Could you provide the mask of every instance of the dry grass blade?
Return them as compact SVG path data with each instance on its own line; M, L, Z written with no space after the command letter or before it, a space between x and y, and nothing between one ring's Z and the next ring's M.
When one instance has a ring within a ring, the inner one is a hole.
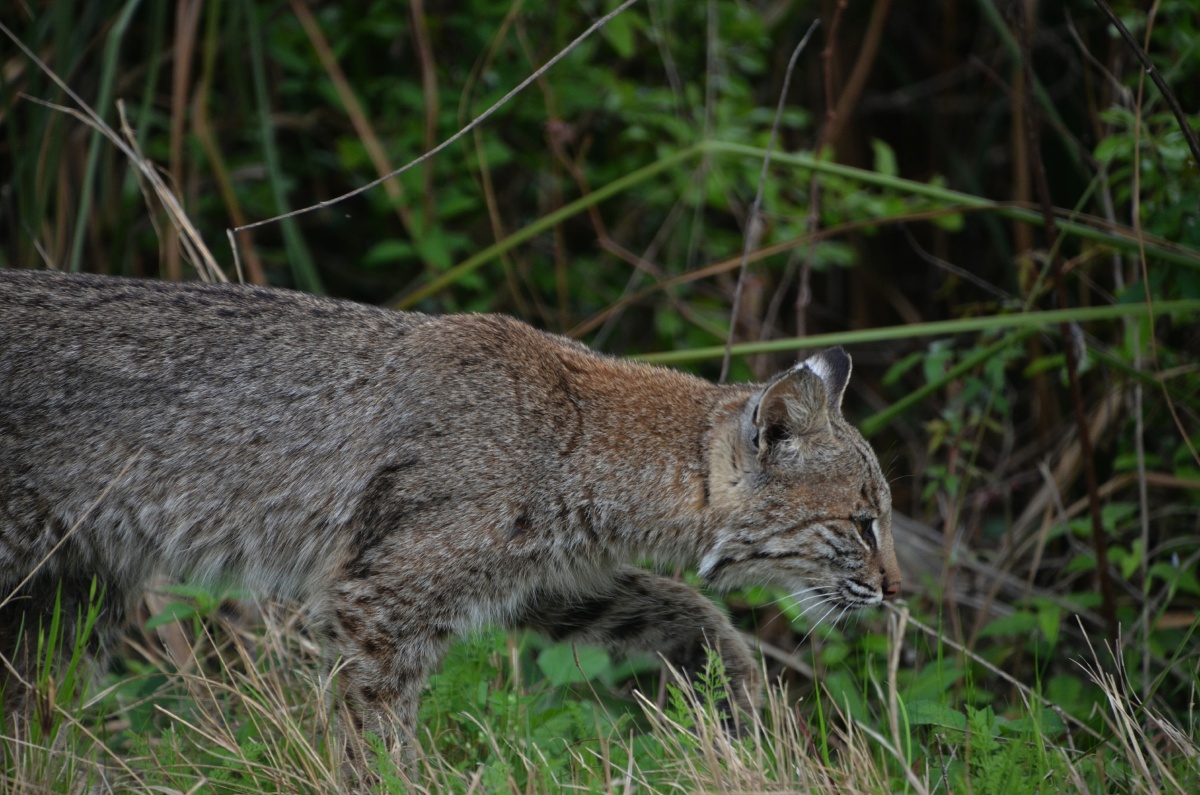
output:
M668 751L666 759L679 791L710 793L811 793L815 795L855 795L887 790L890 773L880 768L878 750L866 741L873 734L853 720L832 699L836 728L830 727L831 741L838 746L838 763L829 765L815 748L791 696L781 683L768 688L765 714L772 716L769 725L761 715L752 716L737 738L727 731L714 705L701 698L678 671L671 671L677 686L674 708L665 711L638 692L638 698L653 728L653 734ZM927 785L908 770L909 783L919 792L929 792ZM651 792L671 792L672 788L651 788Z
M123 130L129 138L130 143L121 140L113 130L91 112L83 112L34 97L24 97L28 100L73 117L98 131L116 145L136 167L139 183L148 182L172 223L172 227L180 232L180 243L184 248L190 262L204 281L228 282L227 278L216 263L211 253L175 195L166 185L153 165L141 154L132 131L124 122L124 113L120 103Z
M384 178L394 173L382 143L337 60L327 39L312 12L304 2L292 0L291 7L309 39L339 98L376 171ZM401 184L395 180L388 179L383 185L406 232L411 236L415 231L412 216Z
M1093 646L1091 662L1078 663L1087 675L1103 692L1110 709L1105 719L1124 759L1136 770L1132 780L1136 791L1150 793L1176 793L1180 795L1193 795L1196 780L1200 780L1200 747L1188 736L1145 705L1137 703L1127 679L1122 658L1108 650L1113 666L1111 670L1106 670ZM1181 780L1164 757L1168 751L1186 759L1191 775L1190 779ZM1161 735L1157 743L1146 736L1146 727L1152 727Z
M122 121L128 140L124 138L105 122L102 117L6 26L0 21L0 31L6 36L45 74L78 105L79 111L33 97L24 97L28 100L73 116L102 134L127 157L135 167L138 174L150 184L175 228L179 230L185 250L201 277L207 280L228 281L176 196L166 185L155 168L141 152L122 115Z

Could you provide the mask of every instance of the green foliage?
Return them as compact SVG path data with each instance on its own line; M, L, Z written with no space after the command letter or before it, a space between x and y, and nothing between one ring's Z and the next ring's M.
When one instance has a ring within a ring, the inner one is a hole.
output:
M448 150L363 195L239 235L241 268L251 279L431 311L505 311L616 353L661 350L713 377L728 333L775 348L733 360L733 378L760 377L795 360L797 341L854 342L855 378L846 409L887 459L897 508L933 529L906 565L907 609L956 645L898 637L876 613L845 617L759 588L730 598L737 620L776 648L767 675L783 683L759 736L719 746L720 678L705 680L699 700L668 682L664 712L644 714L629 692L660 693L659 665L492 631L454 648L421 706L426 778L445 791L1013 791L1147 791L1195 781L1197 636L1200 482L1196 303L1200 298L1200 177L1173 113L1090 3L1042 4L1033 23L1033 109L1021 107L1019 29L995 4L892 4L876 61L839 137L822 133L863 52L871 4L842 4L832 47L817 36L798 67L763 190L762 256L753 253L739 321L729 321L732 290L789 52L821 4L644 2L634 6ZM125 119L143 154L162 171L222 266L234 273L223 230L335 197L413 160L493 104L616 3L536 4L477 0L432 7L415 23L411 4L305 2L319 36L290 3L209 2L189 21L169 2L28 3L2 20L112 126ZM344 785L330 723L336 703L313 645L295 625L252 635L226 615L227 595L182 587L95 688L83 671L92 607L71 638L57 625L40 629L37 734L4 740L7 791L78 791L114 775L138 792L338 792ZM188 276L165 215L111 143L74 117L26 98L71 105L63 90L10 46L0 73L0 267L48 265L118 274ZM1186 109L1200 104L1200 34L1192 0L1162 0L1152 30L1141 3L1114 3ZM1091 427L1101 526L1123 634L1115 659L1105 658L1097 552L1066 365L1068 345L1080 353L1080 399ZM1043 239L1028 138L1013 126L1031 113L1040 121L1041 153L1060 238L1053 252ZM1079 667L1120 671L1121 702ZM381 766L381 790L410 791L408 771ZM1064 299L1067 329L1036 318ZM1062 255L1066 292L1058 294L1050 262Z

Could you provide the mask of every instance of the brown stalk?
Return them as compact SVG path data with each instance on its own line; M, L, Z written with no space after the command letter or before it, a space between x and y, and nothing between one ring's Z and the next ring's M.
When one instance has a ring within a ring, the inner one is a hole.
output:
M833 66L836 52L836 37L847 1L839 0L834 12L825 46L821 54L826 98L826 119L813 150L817 156L827 144L835 147L865 87L880 46L891 0L875 0L868 23L849 77L835 102ZM800 279L796 302L797 322L797 336L806 334L808 305L811 299L811 275L814 252L811 248L806 254L800 269ZM819 185L815 172L810 181L808 227L815 232L819 223L820 201Z
M490 166L480 131L477 129L473 131L473 141L479 166L479 182L493 237L497 242L507 235L499 210L499 202L491 176ZM518 278L518 265L509 251L499 256L504 270L507 287L520 317L527 318L531 317L532 313L522 294L521 284Z
M1191 128L1187 116L1146 52L1137 41L1105 0L1093 0L1118 31L1129 47L1135 53L1142 65L1146 75L1150 77L1170 107L1192 154L1194 166L1200 166L1200 142Z
M209 34L206 38L202 62L200 81L192 103L192 118L193 130L199 143L209 160L214 178L231 221L236 226L246 223L246 218L234 187L228 166L223 156L210 122L209 99L212 95L216 48L216 33L210 29ZM251 284L267 285L267 280L262 262L255 249L253 235L249 234L242 242L241 249L246 262L249 280ZM210 7L210 14L219 13L219 6Z
M551 230L553 242L555 285L557 312L556 323L559 330L566 330L571 325L568 318L569 306L569 276L567 248L565 243L563 227L560 223ZM562 121L558 111L557 98L543 74L538 74L536 80L546 107L546 115L549 120L546 124L547 140L560 163L574 176L571 159L564 154L562 148L564 139L572 135L570 126ZM523 19L518 18L514 27L517 39L528 62L532 65L534 61L533 47L529 40ZM551 180L548 190L550 211L556 211L566 204L560 179ZM588 208L589 215L599 234L605 234L597 207L593 205Z
M567 152L567 145L576 134L571 125L561 120L557 110L557 101L552 88L544 78L539 78L538 85L545 99L549 120L546 125L546 138L552 153L575 183L582 197L588 197L592 192L586 174L579 161ZM662 270L653 263L625 249L611 236L597 204L592 202L586 209L599 248L620 258L659 281L663 278ZM518 26L518 37L527 57L532 61L530 47L523 26Z
M826 127L822 135L825 141L835 145L849 120L854 107L858 102L875 61L883 36L883 31L892 0L875 0L864 36L859 46L857 58L835 106L827 121Z
M183 144L188 88L190 81L192 60L202 4L201 0L177 0L172 77L171 110L171 122L169 140L169 173L179 195L183 196ZM167 277L173 280L182 279L181 253L179 249L179 233L172 224L167 230L167 236L164 243Z
M341 68L320 26L305 3L300 0L291 0L291 7L302 26L340 98L351 123L362 142L375 169L382 179L393 171L379 137L367 117L354 91ZM414 228L410 211L405 200L403 189L398 180L383 180L383 185L405 231L411 236ZM238 231L258 225L241 223L234 230Z
M826 132L834 113L832 64L835 52L836 38L842 15L848 0L838 0L826 36L826 43L821 53L826 110L826 118L813 149L814 156L819 157L827 139ZM807 335L807 309L811 299L811 274L815 248L809 247L800 268L795 308L796 314L796 337ZM820 216L820 197L818 175L814 172L810 178L809 191L809 204L806 222L810 234L818 231Z
M437 119L439 111L439 100L437 86L436 64L434 59L424 7L424 0L411 0L410 8L413 21L413 30L420 67L425 114L424 125L424 148L427 152L437 144ZM433 162L428 160L423 167L423 177L422 204L424 220L423 226L426 231L432 227L434 210L434 193Z
M1102 521L1100 500L1088 419L1078 372L1078 361L1072 325L1066 321L1059 325L1089 503L1093 540L1097 561L1097 578L1102 598L1101 613L1106 623L1110 641L1115 649L1118 641L1118 629L1112 585L1109 573L1107 539ZM1052 273L1059 309L1069 309L1054 210L1040 149L1036 104L1032 100L1033 75L1031 57L1031 30L1034 23L1029 5L1025 5L1022 14L1018 15L1019 39L1024 70L1024 91L1019 99L1024 106L1030 163L1035 189L1039 199L1044 221L1044 231L1052 258Z
M498 255L504 270L506 283L520 317L531 318L535 309L544 322L548 322L551 313L542 304L528 274L528 263L515 251L507 251ZM518 15L522 0L514 0L493 36L486 51L475 63L461 91L458 112L458 125L464 124L474 100L474 90L482 74L490 68ZM473 143L478 161L478 178L494 240L499 241L508 235L499 211L499 200L493 181L481 131L476 127L472 132ZM522 292L522 284L530 293L528 302Z
M568 145L576 136L573 126L560 118L556 96L552 87L543 75L536 80L545 102L549 120L546 125L547 142L556 159L574 181L582 197L588 197L592 191L581 163L585 152L573 158L567 150ZM623 260L661 285L666 274L653 260L653 255L640 256L621 246L609 231L597 204L590 204L586 210L600 249ZM681 316L694 324L715 334L717 330L706 324L688 304L669 292L667 297ZM523 25L518 23L515 29L519 43L528 60L533 63L532 48ZM557 272L564 274L557 284L565 287L565 262ZM570 327L565 316L560 318L564 332ZM562 205L559 194L556 198L555 209ZM562 297L559 304L566 306L566 298ZM556 236L556 255L559 250Z

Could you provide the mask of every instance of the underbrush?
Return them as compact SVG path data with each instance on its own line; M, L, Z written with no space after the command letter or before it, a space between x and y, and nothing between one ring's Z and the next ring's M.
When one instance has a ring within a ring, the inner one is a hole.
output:
M842 626L818 628L808 655L843 654L838 670L809 683L776 668L765 710L733 736L721 708L724 685L717 660L694 689L650 660L614 661L596 649L549 643L535 636L489 631L457 644L423 698L417 752L398 768L386 754L375 756L372 790L385 793L452 792L744 793L1036 792L1191 793L1200 774L1200 745L1191 707L1165 715L1133 698L1126 673L1106 650L1055 661L1044 680L1026 686L1009 680L976 654L963 654L900 607L862 615ZM243 601L231 602L188 588L186 600L170 602L148 632L129 637L119 663L96 682L78 674L82 653L72 656L68 674L36 682L37 721L4 734L4 793L343 793L355 788L337 728L336 666L331 677L297 610ZM1193 660L1184 675L1194 694L1200 675Z

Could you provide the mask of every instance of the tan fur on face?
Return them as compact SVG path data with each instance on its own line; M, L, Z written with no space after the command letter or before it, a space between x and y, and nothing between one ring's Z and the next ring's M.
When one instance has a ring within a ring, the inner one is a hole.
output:
M796 591L814 587L825 589L831 601L853 606L876 604L894 594L901 580L892 542L890 493L874 455L857 430L847 424L840 414L841 397L850 374L849 356L833 350L803 363L728 409L715 430L710 455L715 504L725 508L742 528L719 537L701 562L700 573L717 587L731 587L750 582L768 582Z
M497 315L430 316L394 312L277 290L0 271L0 599L8 595L60 541L60 548L0 613L0 652L21 660L15 628L46 619L42 606L61 584L67 604L79 604L94 575L102 581L114 620L154 573L239 581L264 593L305 599L332 653L346 660L341 680L360 727L388 734L391 715L411 729L422 685L453 638L486 623L533 627L554 637L596 643L617 652L651 651L695 674L710 648L719 651L734 684L734 704L752 710L760 699L757 666L726 617L696 590L630 564L643 558L693 565L718 588L760 582L796 590L817 586L833 605L876 605L900 583L890 533L890 496L871 449L840 415L850 358L839 350L824 352L762 386L719 387L685 374L597 355L578 344Z

